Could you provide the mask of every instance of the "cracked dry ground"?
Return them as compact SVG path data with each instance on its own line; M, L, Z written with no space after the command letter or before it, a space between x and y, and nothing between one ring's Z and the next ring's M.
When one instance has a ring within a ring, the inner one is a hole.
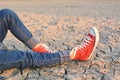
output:
M74 46L79 45L84 37L84 35L88 30L91 26L93 26L97 27L100 33L100 40L95 52L94 51L94 56L91 60L87 61L72 61L67 64L60 65L49 67L45 67L33 69L24 69L22 77L17 69L13 69L6 71L2 74L1 75L5 76L9 79L6 80L119 80L120 78L120 30L120 24L119 20L105 17L106 18L92 18L76 16L63 16L61 17L51 16L40 14L36 14L30 13L28 16L27 13L18 13L19 16L30 31L42 42L46 43L51 49L56 50L62 50L67 49L71 50ZM4 42L10 49L18 49L23 51L30 50L19 41L9 32Z

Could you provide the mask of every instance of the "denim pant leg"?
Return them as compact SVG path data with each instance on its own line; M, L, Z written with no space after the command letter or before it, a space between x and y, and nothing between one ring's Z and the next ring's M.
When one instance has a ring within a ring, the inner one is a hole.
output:
M0 70L2 71L3 70L7 70L13 68L17 68L21 70L32 65L33 63L33 59L32 61L31 55L30 55L27 53L17 50L7 50L3 49L5 50L0 50Z
M45 53L29 52L24 52L17 50L9 50L11 51L7 50L0 50L0 70L7 70L13 68L17 68L21 70L28 67L32 67L36 68L37 67L43 67L52 65L59 64L63 63L68 62L70 61L69 54L69 52L67 50L65 51L53 53L52 54L50 53Z
M33 66L31 66L35 68L38 67L45 67L54 65L66 63L70 61L70 58L69 51L67 50L63 51L59 52L61 51L53 53L47 53L39 54L36 52L33 53L35 54L31 54L33 58Z
M18 39L24 43L29 40L32 36L32 34L30 32L24 25L16 14L12 11L8 9L2 9L4 10L0 10L0 41L1 43L4 39L6 35L8 29L12 32L14 36L18 38Z

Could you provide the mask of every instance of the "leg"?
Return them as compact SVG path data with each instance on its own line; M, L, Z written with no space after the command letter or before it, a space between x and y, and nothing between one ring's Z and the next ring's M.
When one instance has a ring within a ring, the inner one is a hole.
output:
M0 11L0 41L1 43L4 39L6 35L8 29L12 32L15 37L16 37L30 48L34 48L32 47L35 46L38 42L39 41L35 38L33 36L31 33L24 25L18 17L14 12L8 9L4 9Z
M39 54L36 52L24 52L16 50L10 50L12 51L4 50L0 50L0 70L5 70L13 68L17 68L21 70L28 67L35 67L33 68L47 66L58 64L61 64L65 62L69 62L70 60L69 52L68 51L58 52L57 52L53 54L45 53L47 54Z
M0 11L0 41L1 43L4 39L7 33L8 29L12 32L14 36L24 43L26 45L28 45L26 46L34 51L39 52L54 52L52 51L44 44L39 44L39 42L31 33L24 25L17 15L12 11L8 9L4 9Z

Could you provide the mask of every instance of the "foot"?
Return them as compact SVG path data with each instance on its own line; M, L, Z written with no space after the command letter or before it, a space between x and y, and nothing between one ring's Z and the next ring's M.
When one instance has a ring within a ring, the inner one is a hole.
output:
M44 44L37 44L32 50L36 52L47 53L54 53L54 51L50 50L48 46Z
M95 48L96 48L97 44L99 40L99 33L97 29L98 28L92 27L89 32L86 36L81 45L78 46L72 49L71 53L70 51L70 56L71 60L89 60L91 57Z

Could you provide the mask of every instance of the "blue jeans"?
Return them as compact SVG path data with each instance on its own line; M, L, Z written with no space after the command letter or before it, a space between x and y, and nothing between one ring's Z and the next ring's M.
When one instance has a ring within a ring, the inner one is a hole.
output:
M12 11L8 9L4 9L0 11L0 41L1 43L4 39L7 33L8 29L12 32L10 33L13 33L14 36L24 43L32 37L32 35L20 20L16 14Z
M6 36L6 35L9 29L13 35L22 42L26 45L29 47L27 48L31 48L30 49L34 47L32 46L35 46L38 42L36 38L34 38L30 31L26 28L17 15L12 11L8 9L4 9L0 11L0 42L2 42Z
M24 52L17 50L13 50L1 49L0 52L0 70L5 70L13 68L17 68L21 70L28 67L37 67L48 66L52 65L59 64L66 62L69 62L70 60L69 52L68 50L55 52L56 53L45 53L29 52ZM24 25L20 20L16 14L12 11L8 9L4 9L0 11L0 43L1 41L1 44L4 39L6 35L8 30L10 30L16 38L17 38L25 44L29 45L28 46L28 47L34 44L35 40L36 39L31 38L33 35L31 33ZM27 43L32 42L32 44L29 44Z

